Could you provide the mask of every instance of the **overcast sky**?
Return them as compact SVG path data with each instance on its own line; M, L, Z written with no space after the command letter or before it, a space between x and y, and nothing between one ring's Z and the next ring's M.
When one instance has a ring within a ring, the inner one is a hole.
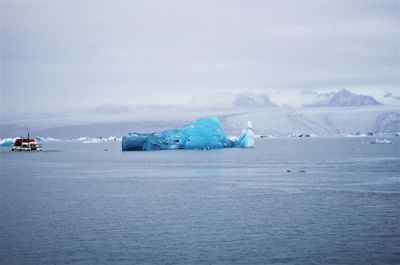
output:
M3 114L16 111L42 111L89 107L104 103L127 104L157 103L174 104L190 101L191 96L218 91L247 91L288 94L294 91L329 91L343 88L382 96L389 91L398 96L400 87L399 38L399 1L362 1L340 0L306 1L113 1L7 1L1 0L1 106Z

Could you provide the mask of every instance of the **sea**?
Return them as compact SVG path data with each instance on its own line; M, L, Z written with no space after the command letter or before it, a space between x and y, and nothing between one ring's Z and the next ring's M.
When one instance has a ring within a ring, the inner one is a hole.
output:
M87 144L76 142L44 142L42 152L11 152L9 148L0 148L1 191L0 232L0 264L252 264L400 264L400 138L390 138L392 144L370 144L371 138L343 138L330 138L256 139L255 149L186 150L137 152L121 152L121 141Z

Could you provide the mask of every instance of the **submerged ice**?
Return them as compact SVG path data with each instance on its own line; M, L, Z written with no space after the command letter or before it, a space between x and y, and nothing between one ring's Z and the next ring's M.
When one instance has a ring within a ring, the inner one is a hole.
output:
M122 151L140 151L163 150L190 149L205 149L228 148L235 147L250 148L254 147L254 134L251 122L248 122L248 125L246 129L242 130L241 135L235 139L229 139L224 133L219 120L217 117L208 117L199 119L188 125L178 128L166 130L165 131L145 134L137 133L130 133L122 138Z

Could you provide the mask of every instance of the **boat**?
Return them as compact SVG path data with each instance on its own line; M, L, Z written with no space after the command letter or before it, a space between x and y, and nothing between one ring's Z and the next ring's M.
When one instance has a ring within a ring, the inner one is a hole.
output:
M42 146L35 141L35 139L33 139L29 138L29 132L28 134L28 138L20 138L16 139L11 149L13 151L40 151L42 150Z

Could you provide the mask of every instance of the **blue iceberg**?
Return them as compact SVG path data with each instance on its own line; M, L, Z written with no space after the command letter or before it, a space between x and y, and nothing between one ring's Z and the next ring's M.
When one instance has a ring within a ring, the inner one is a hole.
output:
M235 147L250 148L254 147L254 133L252 127L251 122L248 122L248 127L244 129L239 137L234 139L229 139L224 133L219 120L217 117L207 117L196 120L192 124L186 125L180 128L171 129L156 133L140 134L142 133L130 133L122 138L122 151L141 151L164 150L191 149L204 149L229 148Z
M11 147L14 143L17 138L3 138L5 139L0 139L0 147Z

